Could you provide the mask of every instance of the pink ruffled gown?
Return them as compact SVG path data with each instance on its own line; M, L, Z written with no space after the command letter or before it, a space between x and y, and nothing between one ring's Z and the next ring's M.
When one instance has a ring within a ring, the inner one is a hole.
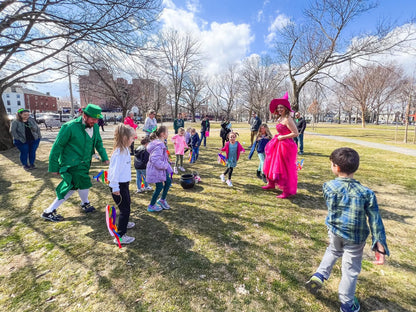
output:
M269 181L274 181L281 190L288 196L296 194L297 190L297 170L296 166L297 146L292 138L286 139L279 141L278 139L278 135L286 135L292 132L284 124L277 124L276 129L278 133L265 147L265 158L263 171Z

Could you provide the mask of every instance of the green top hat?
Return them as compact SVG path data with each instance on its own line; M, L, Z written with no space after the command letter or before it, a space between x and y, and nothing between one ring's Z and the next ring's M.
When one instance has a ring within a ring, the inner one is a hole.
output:
M83 110L83 112L87 115L93 118L102 118L102 114L101 113L102 111L100 107L94 104L89 103Z

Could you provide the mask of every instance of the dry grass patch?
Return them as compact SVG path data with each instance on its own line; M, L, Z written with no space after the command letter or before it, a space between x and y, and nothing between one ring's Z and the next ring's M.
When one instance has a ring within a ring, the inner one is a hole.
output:
M133 244L119 250L109 235L104 222L104 208L107 203L113 204L108 188L103 184L94 182L89 200L99 209L96 213L85 215L79 210L79 199L76 193L59 211L66 217L64 222L52 223L40 219L41 211L54 200L54 188L60 180L46 172L50 144L42 142L40 146L38 168L28 174L18 165L18 154L16 149L0 153L0 196L4 208L0 212L0 308L10 311L282 311L335 311L339 309L337 293L341 267L336 266L331 278L320 295L314 297L304 289L304 283L320 262L326 246L326 232L324 221L326 210L321 191L322 183L333 178L329 166L328 156L333 149L339 147L341 143L315 137L305 140L304 168L299 173L299 192L291 200L276 200L277 192L261 190L263 183L255 177L258 159L247 160L248 151L243 155L233 175L233 189L220 182L219 176L225 169L216 162L220 142L218 124L214 124L206 148L201 147L201 156L197 163L185 166L189 171L198 170L203 181L190 191L182 189L177 175L167 198L173 210L156 214L145 211L152 193L134 194L135 184L131 183L132 207L131 219L137 224L129 233L137 239ZM381 151L348 144L360 153L362 162L355 178L376 191L387 234L391 255L386 265L382 267L372 265L373 254L367 245L357 291L363 311L413 311L416 305L415 242L416 163L413 157L391 155ZM246 148L249 141L248 125L238 124L239 140ZM106 167L93 159L91 176ZM111 139L105 139L105 144L111 153Z

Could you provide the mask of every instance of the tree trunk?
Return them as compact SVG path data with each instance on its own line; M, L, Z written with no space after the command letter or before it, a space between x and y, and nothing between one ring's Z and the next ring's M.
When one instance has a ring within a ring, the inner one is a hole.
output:
M365 111L363 108L361 116L362 118L362 128L365 128Z
M10 121L7 114L1 95L2 94L4 90L0 90L0 151L4 151L10 149L14 147L12 137L10 131Z

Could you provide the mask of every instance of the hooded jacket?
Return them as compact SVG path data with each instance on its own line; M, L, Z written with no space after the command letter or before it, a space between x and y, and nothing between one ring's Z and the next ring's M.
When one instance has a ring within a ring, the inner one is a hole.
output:
M173 172L169 162L169 158L167 153L167 149L164 143L158 139L157 139L150 142L147 147L147 151L149 152L149 160L147 164L146 171L146 183L157 183L166 181L166 172L169 176Z

